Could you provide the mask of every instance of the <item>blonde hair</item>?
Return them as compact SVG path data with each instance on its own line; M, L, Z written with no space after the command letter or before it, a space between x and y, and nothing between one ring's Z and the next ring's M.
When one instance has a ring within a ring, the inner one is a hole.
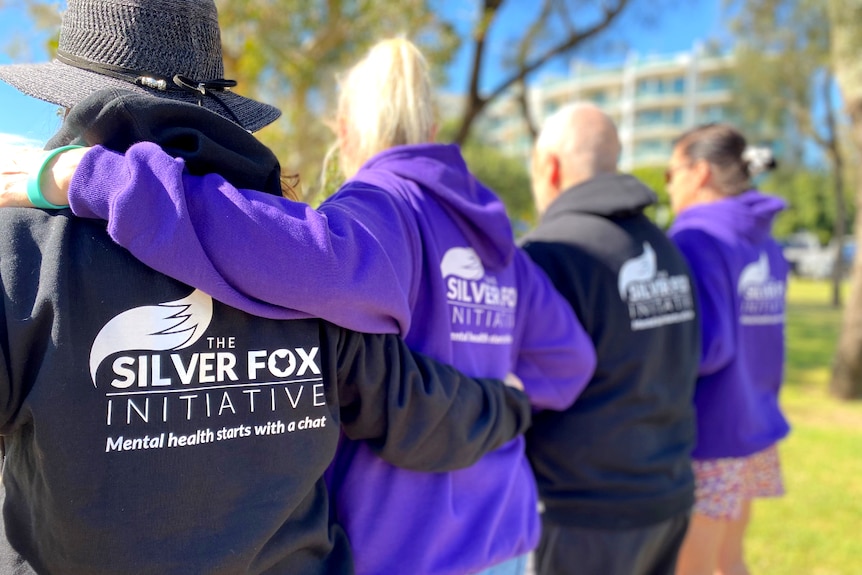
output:
M393 146L415 144L431 141L434 129L434 109L432 89L428 65L423 55L415 45L401 37L381 41L373 46L366 56L348 72L343 82L338 104L337 121L345 124L350 135L350 153L342 149L339 158L341 168L347 178L356 173L363 163L378 153Z

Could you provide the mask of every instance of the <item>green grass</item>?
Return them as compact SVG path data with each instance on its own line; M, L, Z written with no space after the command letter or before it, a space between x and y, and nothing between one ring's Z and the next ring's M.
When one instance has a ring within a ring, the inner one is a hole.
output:
M787 360L785 384L782 393L782 405L792 425L791 435L779 445L788 495L781 499L756 501L754 515L746 541L748 562L753 575L856 575L862 573L862 402L841 402L831 398L827 391L831 364L840 325L841 312L828 306L829 290L827 283L795 281L790 286L787 325Z

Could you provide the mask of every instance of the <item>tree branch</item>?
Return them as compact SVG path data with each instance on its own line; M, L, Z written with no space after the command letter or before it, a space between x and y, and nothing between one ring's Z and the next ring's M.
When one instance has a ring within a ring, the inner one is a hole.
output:
M455 138L455 142L461 145L465 142L471 126L478 112L483 108L487 102L479 93L479 86L488 31L496 16L498 11L504 0L484 0L482 13L473 31L473 40L474 46L470 82L468 93L468 99L461 124Z
M525 81L521 80L518 84L517 99L520 111L529 133L532 140L535 140L538 134L538 130L532 119L529 107L528 94L528 88Z
M510 87L544 65L553 58L570 50L587 39L603 31L609 26L628 4L630 0L619 0L614 8L606 8L601 20L588 29L571 35L563 42L548 50L504 81L485 98L486 101L491 101L503 93Z
M489 5L492 5L491 20L496 13L496 9L503 2L499 1L485 0L485 11L474 35L476 50L474 54L473 67L467 105L462 121L455 139L456 143L463 144L475 119L488 104L503 94L516 83L525 82L526 78L554 58L572 49L584 41L605 30L627 6L630 0L617 0L616 5L604 8L602 17L593 25L579 32L569 34L564 41L557 44L529 62L525 62L512 75L502 82L486 96L480 95L478 86L487 27L490 23L489 14Z
M525 68L528 55L532 49L537 37L545 28L548 20L554 12L555 0L544 0L540 14L528 30L519 45L517 59L517 66L520 71ZM518 81L517 100L522 118L532 139L536 139L538 131L532 119L529 107L528 94L528 88L526 82L526 74Z

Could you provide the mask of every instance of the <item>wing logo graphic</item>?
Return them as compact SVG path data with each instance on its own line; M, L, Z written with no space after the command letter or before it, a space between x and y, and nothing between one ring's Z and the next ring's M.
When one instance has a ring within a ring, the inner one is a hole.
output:
M456 247L448 250L443 257L440 265L442 276L444 277L454 276L468 280L479 280L483 278L485 274L484 268L480 259L474 249L465 247Z
M655 251L648 242L644 242L643 247L644 251L641 255L626 261L622 264L618 277L618 287L620 295L624 301L627 299L629 286L635 283L648 281L655 278L657 274L657 260Z
M89 367L94 386L96 385L96 373L102 361L112 354L120 351L131 350L166 351L183 349L192 345L204 334L212 319L213 311L212 298L200 290L195 290L188 296L180 300L135 308L124 312L111 319L101 330L95 339L91 349Z
M758 260L749 264L743 268L738 281L738 293L745 293L748 288L754 286L758 286L766 284L770 278L770 270L769 261L766 253L762 251Z

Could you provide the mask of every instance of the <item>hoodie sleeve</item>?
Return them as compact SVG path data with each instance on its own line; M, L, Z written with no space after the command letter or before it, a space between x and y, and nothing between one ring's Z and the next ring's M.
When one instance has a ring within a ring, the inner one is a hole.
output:
M69 187L70 206L76 215L107 220L110 237L144 263L165 274L204 291L220 301L253 314L273 318L321 317L346 328L375 333L407 333L410 323L409 291L414 265L406 249L386 249L412 241L413 227L406 225L401 210L393 198L371 186L354 183L355 196L367 195L366 211L388 223L377 227L374 234L351 212L330 201L316 210L307 205L268 194L236 188L219 175L193 176L184 171L185 163L170 156L153 143L138 143L123 156L98 146L85 155Z
M530 405L527 395L496 380L470 378L450 367L409 349L399 337L392 335L372 335L343 331L338 352L338 387L343 431L352 440L365 440L379 456L393 465L417 471L442 472L470 466L485 454L524 432L530 423Z
M565 410L572 404L583 390L593 375L596 365L596 355L593 343L576 317L570 305L556 290L546 275L522 250L518 248L515 259L516 270L521 281L519 297L520 321L524 323L514 371L521 380L534 407L538 409Z
M727 266L721 257L721 253L710 236L701 230L693 229L685 229L671 233L671 238L683 254L689 265L694 279L701 321L702 335L702 351L699 372L700 376L709 375L718 371L730 363L735 353L736 345L735 314L733 299L733 286Z

